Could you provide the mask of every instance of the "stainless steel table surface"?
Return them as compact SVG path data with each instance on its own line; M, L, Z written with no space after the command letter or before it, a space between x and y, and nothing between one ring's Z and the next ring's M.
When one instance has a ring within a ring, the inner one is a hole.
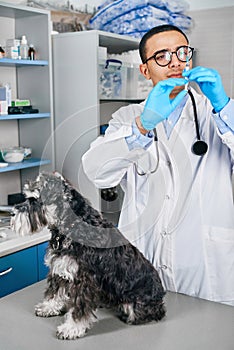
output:
M43 292L45 288L45 280L0 299L0 350L74 350L101 350L105 349L112 350L176 350L234 350L234 307L173 293L167 293L165 300L167 311L167 317L158 323L154 322L144 325L136 326L126 325L117 318L111 310L100 309L97 313L99 320L85 337L75 340L58 340L55 334L56 328L62 321L62 316L47 318L35 317L34 312L34 305L43 299Z

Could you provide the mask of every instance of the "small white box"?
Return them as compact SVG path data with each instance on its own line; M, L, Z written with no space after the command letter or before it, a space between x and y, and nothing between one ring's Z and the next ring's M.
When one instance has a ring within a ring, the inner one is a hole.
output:
M153 86L152 82L151 80L147 80L141 73L139 69L139 65L137 64L129 64L127 70L128 70L127 77L127 98L144 100L147 97Z
M8 108L7 101L0 101L0 115L3 115L8 114Z
M6 47L6 57L14 59L18 59L19 57L19 51L17 46L14 46L10 47Z
M98 49L98 59L101 60L106 60L107 58L107 47L103 47L99 46Z
M16 47L20 46L20 40L18 39L7 39L6 42L6 46L10 47L14 46L12 47Z
M5 90L7 90L5 86L0 86L0 101L6 101L7 99L7 91Z

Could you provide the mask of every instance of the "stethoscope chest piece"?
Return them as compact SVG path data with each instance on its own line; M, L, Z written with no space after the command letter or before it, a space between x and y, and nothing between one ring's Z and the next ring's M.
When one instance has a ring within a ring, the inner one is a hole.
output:
M196 155L200 156L204 155L207 151L208 150L208 146L207 143L201 140L199 140L195 142L192 146L192 152Z
M188 89L188 93L191 99L192 104L194 113L194 119L196 130L197 140L192 146L192 152L196 155L200 156L204 155L207 151L208 150L208 146L206 142L201 140L200 137L199 127L198 122L197 112L195 100L193 95L190 89Z

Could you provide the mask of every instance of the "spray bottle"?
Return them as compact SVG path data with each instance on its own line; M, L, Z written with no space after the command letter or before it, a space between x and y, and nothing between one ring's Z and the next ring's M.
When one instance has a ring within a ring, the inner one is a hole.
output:
M28 47L27 40L25 35L23 35L21 40L20 49L20 53L21 59L28 59L28 49L29 49Z

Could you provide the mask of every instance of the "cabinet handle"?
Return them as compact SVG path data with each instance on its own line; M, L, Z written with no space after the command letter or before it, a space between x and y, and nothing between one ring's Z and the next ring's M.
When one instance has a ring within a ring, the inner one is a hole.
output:
M11 267L9 268L4 271L0 272L0 276L3 276L11 272L13 268Z

